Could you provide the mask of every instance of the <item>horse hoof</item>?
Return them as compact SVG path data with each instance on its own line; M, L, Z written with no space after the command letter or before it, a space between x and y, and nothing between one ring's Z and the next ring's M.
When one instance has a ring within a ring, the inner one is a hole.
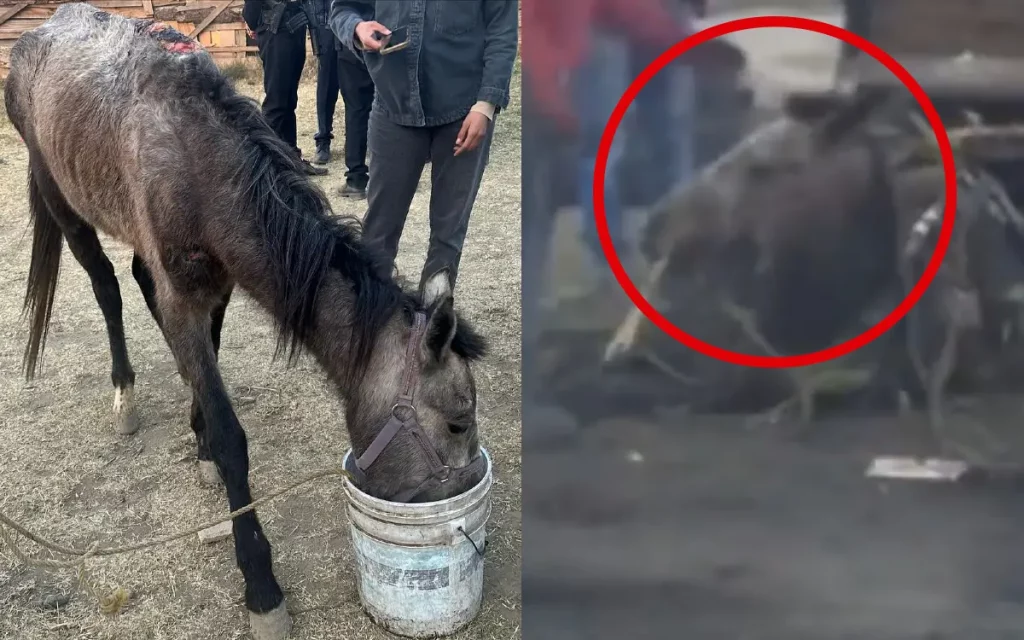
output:
M115 389L115 393L113 409L115 417L115 427L118 433L122 435L131 435L138 431L140 427L140 422L138 417L134 400L134 391L133 387L129 386L128 387Z
M251 634L254 640L285 640L289 635L292 628L292 620L286 609L286 605L284 601L274 609L265 613L249 612Z
M202 483L209 486L218 486L224 483L217 468L215 462L208 460L199 460L199 478Z

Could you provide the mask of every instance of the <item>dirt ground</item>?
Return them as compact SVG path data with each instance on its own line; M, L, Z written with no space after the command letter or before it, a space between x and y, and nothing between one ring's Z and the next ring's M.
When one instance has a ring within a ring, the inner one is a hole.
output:
M103 322L86 276L66 251L42 377L27 385L20 372L27 327L19 319L29 251L25 178L26 154L15 131L4 118L0 130L0 364L0 509L47 538L75 546L123 544L187 529L228 511L223 493L200 485L188 417L189 395L176 377L174 362L130 274L130 251L105 241L121 282L128 345L138 377L136 391L143 427L134 437L116 436L111 423L110 359ZM493 352L476 370L482 443L493 453L495 476L483 609L478 619L457 638L469 640L521 638L520 553L520 129L518 103L499 117L496 141L475 208L461 268L457 303L493 342ZM73 576L21 568L7 550L0 550L0 639L204 640L249 637L240 579L230 539L205 547L194 537L165 546L90 563L91 579L107 587L123 586L133 595L119 616L99 614L95 599L74 589ZM221 366L249 440L254 496L264 495L305 474L339 464L348 446L340 405L314 361L305 358L293 369L271 359L275 337L266 316L250 301L236 295L224 325ZM275 552L275 569L295 612L295 639L389 638L359 610L341 483L328 479L259 510ZM416 275L426 254L429 183L424 179L407 224L398 268ZM339 99L332 175L318 179L340 213L362 214L365 204L336 198L333 191L343 183L343 106ZM299 144L311 154L315 129L314 83L306 82L300 91ZM259 98L260 86L243 83L244 92Z

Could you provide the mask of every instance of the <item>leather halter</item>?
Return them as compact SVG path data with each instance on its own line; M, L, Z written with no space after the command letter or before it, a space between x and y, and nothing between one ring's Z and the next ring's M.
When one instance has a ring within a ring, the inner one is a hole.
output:
M425 492L443 485L454 479L458 483L463 477L482 473L486 464L484 457L480 454L466 466L453 468L443 462L419 423L414 401L415 388L419 377L420 354L427 327L427 316L422 312L416 312L412 332L406 349L405 362L399 392L389 418L382 429L363 453L354 462L352 471L361 485L366 483L366 474L382 453L399 435L405 434L414 440L427 460L430 470L428 476L415 487L400 492L388 499L395 502L410 502Z

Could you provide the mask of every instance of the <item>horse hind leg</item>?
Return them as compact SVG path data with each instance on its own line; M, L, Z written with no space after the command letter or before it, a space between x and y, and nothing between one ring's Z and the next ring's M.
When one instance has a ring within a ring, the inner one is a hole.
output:
M111 377L114 388L113 412L118 432L125 435L135 433L140 426L134 396L135 373L129 359L124 331L122 299L118 280L111 262L103 251L95 230L83 224L75 229L65 232L65 238L72 253L89 275L94 293L105 320L112 359L112 370Z
M119 284L112 264L104 252L94 229L77 215L63 197L48 174L37 165L33 165L32 178L48 210L59 226L71 252L89 276L94 294L103 315L107 331L112 360L111 378L114 389L113 408L115 427L119 433L126 435L134 434L140 427L134 397L135 373L129 358L123 324L122 301Z

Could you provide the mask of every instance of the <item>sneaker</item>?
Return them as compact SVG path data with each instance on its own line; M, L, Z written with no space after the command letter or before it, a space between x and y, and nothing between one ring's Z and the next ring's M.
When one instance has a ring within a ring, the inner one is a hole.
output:
M328 174L328 170L326 168L320 167L315 166L305 159L302 159L302 164L306 174L312 176L323 176Z
M331 159L330 146L329 144L319 145L311 164L319 166L327 165Z
M366 188L357 186L347 182L343 187L339 189L339 195L344 198L357 199L366 199L367 195Z

